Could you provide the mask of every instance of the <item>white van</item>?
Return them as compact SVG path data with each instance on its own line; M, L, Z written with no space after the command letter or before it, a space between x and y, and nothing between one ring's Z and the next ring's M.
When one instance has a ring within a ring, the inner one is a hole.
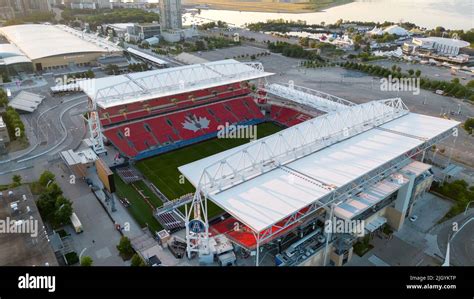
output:
M75 213L73 212L71 216L70 217L71 222L76 232L76 233L80 234L79 233L83 232L82 224L81 223L79 219Z

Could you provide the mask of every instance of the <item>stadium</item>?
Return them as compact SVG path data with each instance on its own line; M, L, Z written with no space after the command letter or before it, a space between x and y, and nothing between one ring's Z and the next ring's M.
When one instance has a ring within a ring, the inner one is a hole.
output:
M78 83L89 99L88 121L91 147L114 170L111 192L128 210L141 226L147 228L163 241L170 236L175 239L167 246L174 256L196 260L199 264L244 265L343 265L351 259L355 245L362 237L352 232L332 232L327 220L364 222L363 235L369 237L386 226L398 231L410 213L415 201L429 189L433 178L430 165L423 163L425 150L456 133L459 122L411 113L400 98L379 100L357 105L339 97L291 84L268 83L273 73L265 72L261 64L224 60L219 61L96 79ZM257 128L257 138L220 138L219 132L226 125Z

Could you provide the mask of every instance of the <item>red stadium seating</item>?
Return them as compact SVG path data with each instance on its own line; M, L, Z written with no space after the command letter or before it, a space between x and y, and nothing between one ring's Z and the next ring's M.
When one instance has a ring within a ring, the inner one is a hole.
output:
M270 115L271 119L283 125L288 126L292 126L298 124L307 120L311 118L310 116L295 110L289 108L273 105L271 108Z
M104 135L127 156L132 157L141 152L157 146L162 146L171 143L194 138L210 133L218 131L218 126L227 122L231 124L254 119L261 119L263 116L253 99L249 96L232 99L171 113L158 115L112 127L105 128ZM224 107L229 107L229 111Z
M241 86L240 83L228 85L180 94L144 101L111 107L104 109L99 109L99 113L102 125L106 126L130 120L142 118L151 115L160 114L173 111L213 102L232 98L234 97L248 95L250 91L247 86Z

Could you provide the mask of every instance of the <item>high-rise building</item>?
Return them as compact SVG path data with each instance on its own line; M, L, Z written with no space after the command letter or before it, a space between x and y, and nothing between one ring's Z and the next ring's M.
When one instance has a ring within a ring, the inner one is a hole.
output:
M29 15L36 12L47 12L51 11L51 8L49 0L0 0L0 17L8 19L23 16Z
M181 0L160 0L160 15L161 31L170 30L182 29L181 5Z

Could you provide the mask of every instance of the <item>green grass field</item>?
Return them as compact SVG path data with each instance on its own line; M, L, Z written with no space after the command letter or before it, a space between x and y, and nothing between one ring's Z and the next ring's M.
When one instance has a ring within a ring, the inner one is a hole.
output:
M178 171L178 167L223 151L243 144L250 141L247 139L221 139L215 138L167 153L137 162L136 166L148 180L149 180L166 196L171 200L175 199L185 194L194 192L195 188L185 179L183 184L180 184L181 173ZM127 209L142 227L148 226L151 230L155 231L162 230L161 226L153 216L153 209L149 206L132 186L125 184L116 173L114 177L117 193L121 197L126 197L132 205ZM264 123L257 126L257 137L260 138L267 136L282 130L282 127L272 123ZM150 202L155 208L161 206L161 202L145 184L143 181L133 183L148 197ZM221 209L211 202L208 202L208 216L211 218L221 213Z
M171 200L179 197L185 194L194 192L195 188L185 179L184 184L180 184L180 178L181 174L178 170L178 167L243 144L250 141L247 139L221 139L215 138L167 153L151 158L140 161L135 165L143 174L148 179L157 187L161 190L161 192ZM282 130L283 128L272 123L264 123L257 126L257 137L260 138L270 135ZM208 213L210 218L222 212L220 209L212 203L208 201Z
M148 226L150 230L154 231L158 231L162 229L162 227L154 217L153 215L153 211L146 201L143 200L137 191L133 188L131 184L127 185L117 174L114 174L114 179L116 190L117 195L123 198L127 198L127 200L132 204L127 208L130 213L142 228ZM143 193L150 198L149 200L155 208L160 206L163 204L161 202L142 181L133 183L141 190L143 190Z

